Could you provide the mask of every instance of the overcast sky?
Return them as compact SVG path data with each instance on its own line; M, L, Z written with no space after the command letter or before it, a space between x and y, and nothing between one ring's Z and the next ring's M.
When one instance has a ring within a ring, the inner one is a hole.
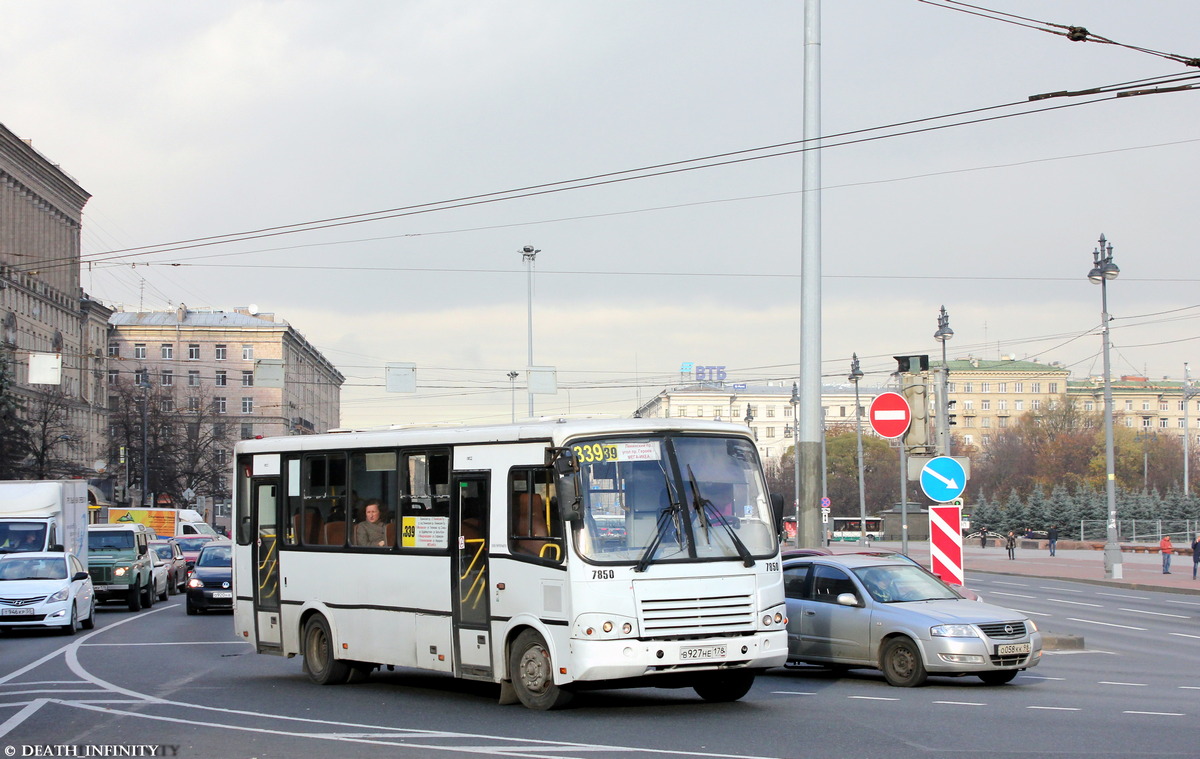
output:
M344 372L343 424L360 425L436 420L507 421L512 410L507 372L525 367L527 280L519 249L534 244L534 364L557 366L560 392L537 398L538 413L628 412L678 377L682 362L725 366L733 382L792 381L799 363L801 158L798 154L293 234L123 258L110 251L426 204L798 141L802 138L803 3L510 0L506 2L37 2L0 0L0 121L69 173L92 195L83 219L84 289L109 305L135 309L257 307L287 320ZM1195 185L1200 154L1200 91L1088 102L1088 97L1039 101L1055 110L823 150L823 356L827 384L842 381L855 351L870 379L883 383L897 353L941 353L932 336L941 304L951 313L950 357L1011 355L1063 362L1077 378L1100 373L1100 290L1085 279L1101 232L1112 242L1121 277L1109 285L1115 373L1181 377L1185 360L1200 374L1200 299ZM1030 96L1200 71L1118 45L1087 43L909 0L827 0L822 7L822 123L826 136L1024 101ZM980 5L1042 21L1081 26L1112 41L1185 56L1200 56L1200 3L1190 0L980 0ZM417 363L417 395L384 393L383 364ZM972 118L1016 114L1025 107L976 113Z

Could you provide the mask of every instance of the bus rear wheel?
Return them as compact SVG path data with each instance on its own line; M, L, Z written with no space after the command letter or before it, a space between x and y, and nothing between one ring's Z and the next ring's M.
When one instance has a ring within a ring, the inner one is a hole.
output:
M572 694L554 683L554 666L544 640L535 630L527 629L518 635L510 651L509 673L517 698L528 708L538 710L552 710L564 706L571 700Z
M755 672L738 671L722 673L711 676L693 686L696 693L703 699L710 702L730 702L739 700L749 692L755 680Z
M332 638L328 624L323 616L316 614L305 623L303 652L304 656L304 668L312 681L322 685L343 684L349 679L351 669L348 664L335 658Z

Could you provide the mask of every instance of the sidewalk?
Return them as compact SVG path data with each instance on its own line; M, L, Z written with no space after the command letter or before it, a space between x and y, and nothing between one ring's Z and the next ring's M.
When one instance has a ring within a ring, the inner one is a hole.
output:
M1004 574L1052 579L1063 579L1124 588L1200 594L1200 580L1192 581L1192 556L1173 556L1170 574L1163 574L1160 554L1122 552L1121 580L1106 580L1103 551L1086 549L1064 549L1061 544L1053 558L1046 550L1016 548L1015 560L1008 560L1006 548L989 543L989 548L980 548L978 540L964 544L964 568L966 583L970 587L972 573ZM929 542L911 540L908 545L910 556L929 567ZM871 546L899 551L902 545L898 541L875 542ZM840 550L850 550L848 544Z

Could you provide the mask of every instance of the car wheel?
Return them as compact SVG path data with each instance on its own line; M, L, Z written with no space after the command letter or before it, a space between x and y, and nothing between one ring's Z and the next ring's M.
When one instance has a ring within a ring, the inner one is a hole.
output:
M742 671L717 674L707 678L693 687L696 693L703 699L710 702L731 702L739 700L749 692L755 680L755 673Z
M167 595L176 595L179 591L179 584L177 581L177 575L172 574L168 576L167 591Z
M900 636L892 639L885 645L881 655L881 668L889 684L898 687L914 687L922 685L927 680L927 673L921 658L921 654L916 644L907 637Z
M130 611L136 612L142 609L142 603L141 588L136 585L132 585L128 591L128 607Z
M164 586L163 590L160 592L158 594L157 600L161 602L168 600L169 590L169 581L168 584Z
M350 664L335 658L333 641L327 621L318 613L307 620L304 630L304 666L311 680L321 685L343 684L349 679L351 672Z
M69 636L73 636L78 632L79 626L75 604L73 602L70 608L69 621L61 630L62 634Z
M982 682L988 685L1002 685L1012 681L1018 673L1018 670L999 670L979 673L978 676Z
M153 607L155 599L155 591L153 577L149 577L142 590L142 598L143 606L148 609Z
M83 620L81 622L81 628L89 630L94 629L95 625L95 618L96 602L94 596L90 603L90 608L88 616Z
M186 603L186 613L189 615L194 615L198 614L198 610L192 603L189 598Z
M528 708L538 710L556 709L566 705L573 698L570 692L556 685L553 680L554 666L543 638L535 630L527 629L518 635L511 649L509 663L509 675L518 698Z

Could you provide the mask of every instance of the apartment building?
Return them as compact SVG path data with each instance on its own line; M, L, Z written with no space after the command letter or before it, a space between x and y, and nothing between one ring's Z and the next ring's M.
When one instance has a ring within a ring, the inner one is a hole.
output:
M1186 399L1184 381L1167 379L1152 380L1144 376L1128 375L1113 379L1111 383L1114 408L1114 423L1135 430L1140 434L1165 435L1182 438L1186 431L1190 436L1189 445L1200 446L1200 435L1196 434L1197 420L1200 415L1200 403L1194 388L1189 388ZM1103 377L1094 377L1067 383L1067 397L1075 401L1085 412L1102 412L1104 407L1103 391L1104 387Z
M976 358L956 359L948 362L948 396L953 405L951 412L957 419L951 431L965 448L986 447L992 435L1012 425L1026 412L1042 410L1050 404L1066 401L1069 371L1060 365L1020 360L1006 356L995 360ZM932 407L930 417L934 425L939 410ZM931 361L931 369L938 368L937 362ZM932 371L930 382L935 381Z

